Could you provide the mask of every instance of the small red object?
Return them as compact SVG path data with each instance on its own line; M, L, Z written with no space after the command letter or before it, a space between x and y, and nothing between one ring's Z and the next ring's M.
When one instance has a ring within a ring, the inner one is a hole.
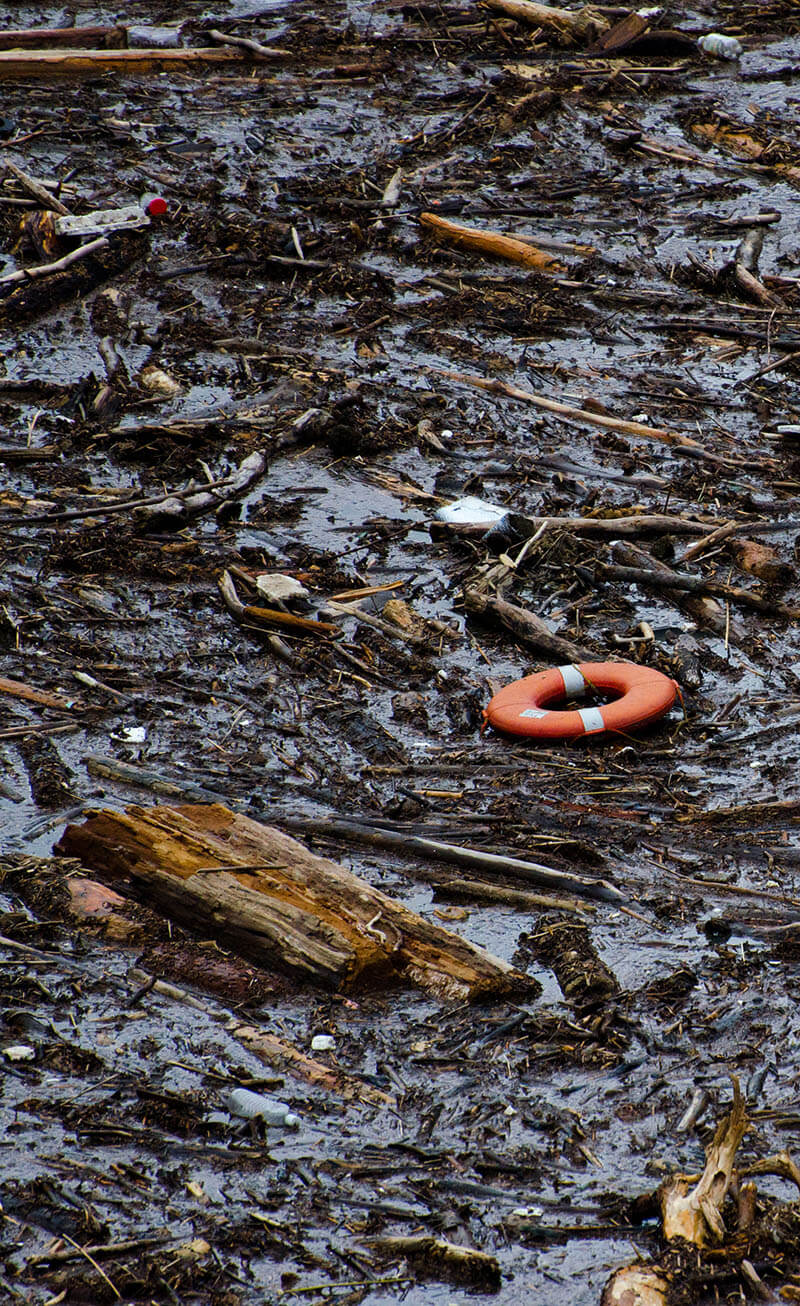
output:
M167 202L162 196L155 194L149 194L142 197L142 207L144 212L151 217L161 216L166 213L168 207Z

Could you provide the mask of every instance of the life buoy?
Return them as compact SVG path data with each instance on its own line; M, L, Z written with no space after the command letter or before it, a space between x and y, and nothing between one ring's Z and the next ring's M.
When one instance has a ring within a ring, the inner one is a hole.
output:
M590 662L553 668L521 679L506 686L495 695L484 710L485 722L506 733L543 739L571 739L607 731L625 732L658 719L671 708L679 691L675 681L656 670L627 662L594 663ZM558 700L582 695L589 689L617 691L622 697L602 706L565 711L551 710L547 705Z

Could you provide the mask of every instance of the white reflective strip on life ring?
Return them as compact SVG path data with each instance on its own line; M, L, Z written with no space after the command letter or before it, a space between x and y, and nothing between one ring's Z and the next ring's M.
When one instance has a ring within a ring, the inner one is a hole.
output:
M573 695L580 694L585 690L586 682L582 674L579 670L577 666L571 664L558 667L558 670L561 675L564 685L565 694L569 696Z
M548 712L544 709L535 707L524 710L520 713L520 717L525 718L530 718L539 719L548 715Z
M600 709L594 707L579 709L579 714L584 725L585 733L594 733L600 731L605 730L605 723Z

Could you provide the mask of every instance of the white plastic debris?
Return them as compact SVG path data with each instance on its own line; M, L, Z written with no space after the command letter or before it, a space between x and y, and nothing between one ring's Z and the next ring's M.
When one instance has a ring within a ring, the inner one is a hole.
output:
M507 511L491 503L473 496L468 496L444 506L435 513L436 518L441 521L462 524L484 524L488 526L501 520L507 515Z
M310 1046L311 1050L317 1052L332 1052L335 1048L335 1040L333 1036L325 1034L317 1034L311 1039Z
M84 215L68 215L60 216L55 219L55 230L57 235L63 237L79 237L104 235L109 232L141 228L150 225L150 218L139 203L109 209L98 209Z
M35 1060L36 1053L34 1048L28 1045L23 1045L11 1045L3 1049L3 1054L7 1060L15 1063Z
M737 39L720 33L712 32L698 39L697 45L709 56L726 60L736 60L743 54L743 47Z
M145 742L146 738L146 728L137 726L135 727L124 727L118 731L118 738L123 741L130 744L141 744Z
M265 573L256 577L255 584L258 593L269 602L284 602L296 599L308 599L308 590L298 581L293 577L279 573Z
M288 1104L273 1098L242 1088L236 1088L229 1093L226 1100L227 1108L230 1114L246 1119L262 1119L266 1124L288 1128L299 1128L300 1118L293 1112Z

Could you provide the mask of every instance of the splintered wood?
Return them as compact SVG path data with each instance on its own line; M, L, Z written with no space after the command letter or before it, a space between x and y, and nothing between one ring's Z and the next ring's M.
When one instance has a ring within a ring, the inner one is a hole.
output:
M68 826L59 843L59 851L80 859L83 864L194 931L218 938L250 960L289 971L329 988L352 990L384 984L417 985L443 997L464 999L520 993L535 987L535 982L484 950L427 921L330 860L316 856L295 839L217 804L151 808L131 807L125 812L97 811L82 824Z
M605 1286L601 1306L668 1306L670 1300L691 1300L686 1291L693 1284L697 1293L692 1300L699 1300L703 1287L710 1286L725 1257L742 1270L750 1263L742 1258L750 1246L728 1232L722 1213L729 1192L738 1192L738 1220L740 1233L749 1226L755 1206L753 1194L747 1194L748 1184L739 1189L735 1167L737 1150L749 1126L748 1119L738 1080L734 1077L732 1108L720 1122L706 1151L706 1165L701 1175L674 1174L665 1180L655 1195L662 1219L662 1231L667 1247L659 1261L651 1264L635 1263L616 1271ZM772 1158L750 1169L762 1173L785 1173L784 1158ZM714 1262L704 1263L703 1253L714 1248ZM672 1290L681 1287L680 1297L671 1297Z

